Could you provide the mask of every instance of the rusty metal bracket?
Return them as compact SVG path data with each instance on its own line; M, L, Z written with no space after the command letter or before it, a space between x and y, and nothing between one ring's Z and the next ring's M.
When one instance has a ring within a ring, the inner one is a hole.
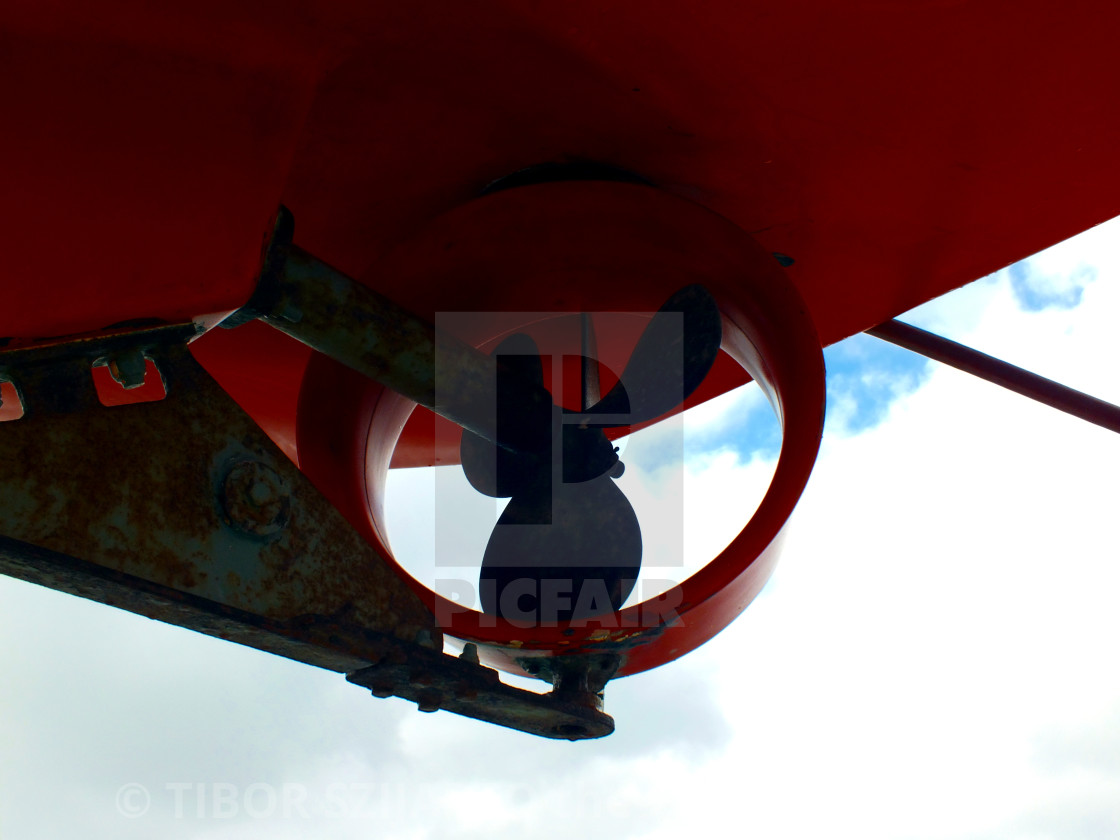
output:
M17 385L25 406L23 418L0 425L0 535L84 562L127 587L132 580L144 580L169 601L167 617L155 606L145 614L183 624L177 603L185 596L216 611L256 616L255 624L273 630L246 643L335 670L349 670L377 661L376 639L385 636L437 646L441 642L426 607L191 356L183 341L195 331L179 325L104 339L53 343L0 353L0 370ZM92 363L130 347L142 347L162 376L167 396L161 401L109 407L99 404L91 374ZM50 586L88 596L91 571L88 566L52 564ZM38 582L27 564L8 560L0 570ZM321 649L315 640L323 635L338 640Z
M417 703L420 711L431 712L442 709L550 738L577 740L602 737L614 731L614 720L602 711L603 694L558 685L549 694L537 694L502 683L497 671L480 665L474 644L468 643L459 659L428 651L409 651L399 646L392 647L379 665L349 674L347 680L370 689L378 697L399 696ZM485 710L485 716L478 714L480 709Z
M602 736L613 730L613 721L583 695L559 691L540 694L502 684L490 668L442 653L442 637L426 605L189 354L185 343L199 331L190 323L0 350L0 377L13 381L24 404L24 417L0 425L0 572L201 632L340 672L384 697L393 694L417 702L424 711L440 708L546 737L576 739ZM137 355L156 364L167 395L160 401L110 407L98 403L90 366Z
M516 387L521 412L530 422L504 426L499 437L495 412L499 361L455 338L293 244L294 220L290 211L281 206L265 253L253 296L244 306L221 323L231 329L258 318L276 329L490 441L510 450L532 452L551 447L552 415L558 411L548 390L507 370L500 379L509 387Z

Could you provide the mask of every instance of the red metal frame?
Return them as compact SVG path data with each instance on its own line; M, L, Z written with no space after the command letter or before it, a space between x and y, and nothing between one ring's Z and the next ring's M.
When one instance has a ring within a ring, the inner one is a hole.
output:
M391 5L352 1L298 4L262 15L252 3L206 1L170 7L120 0L92 11L16 0L3 10L5 131L0 136L0 159L8 162L0 202L5 278L0 336L42 337L95 330L135 318L167 321L232 310L250 295L261 242L281 201L300 219L299 244L351 276L368 276L382 293L419 311L450 310L455 290L411 287L406 278L375 269L388 252L437 216L474 199L491 180L543 161L584 159L617 165L726 216L770 250L794 258L789 272L827 345L1120 213L1120 112L1114 106L1120 71L1111 59L1120 10L1087 0L1062 3L742 3L719 0L696 7L674 0L604 4L578 0L559 9L501 1L467 9L448 2ZM295 405L308 353L263 328L210 334L195 345L196 355L277 441L295 453ZM416 414L399 453L403 463L431 439L431 418ZM1043 44L1047 61L1022 60Z

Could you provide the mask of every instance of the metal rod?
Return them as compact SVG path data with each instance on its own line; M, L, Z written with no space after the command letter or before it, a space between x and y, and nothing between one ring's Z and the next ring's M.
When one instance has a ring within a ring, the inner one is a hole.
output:
M581 315L581 407L585 412L601 400L596 336L591 314L584 311Z
M867 330L868 334L961 370L1109 430L1120 433L1120 407L1096 398L945 338L896 320L891 320Z

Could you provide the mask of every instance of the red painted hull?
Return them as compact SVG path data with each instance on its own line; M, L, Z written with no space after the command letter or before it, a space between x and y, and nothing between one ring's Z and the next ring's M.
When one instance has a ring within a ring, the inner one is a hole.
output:
M231 310L248 298L268 221L281 200L295 212L302 246L391 296L419 299L427 311L447 308L447 289L410 289L375 267L396 242L476 197L488 181L541 161L584 159L615 164L720 213L796 263L789 269L826 344L849 335L1120 213L1120 112L1114 107L1120 72L1111 56L1120 10L1100 3L706 3L577 3L550 10L518 3L304 4L285 12L251 3L196 3L173 9L123 1L88 12L62 4L17 2L0 11L5 128L0 137L5 274L0 336L55 336L142 318L171 320ZM308 354L287 339L255 325L240 333L216 332L196 344L198 356L276 438L292 452L296 397ZM404 439L417 445L403 463L423 462L424 420L418 419ZM736 382L732 368L715 381L720 390Z

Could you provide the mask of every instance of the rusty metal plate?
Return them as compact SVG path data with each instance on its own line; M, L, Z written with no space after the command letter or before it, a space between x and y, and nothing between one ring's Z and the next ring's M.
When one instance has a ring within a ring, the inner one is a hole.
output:
M550 693L536 693L504 684L475 658L446 656L432 614L396 573L189 354L184 343L198 331L190 324L32 344L0 352L0 380L12 381L23 405L22 418L0 424L0 573L349 675L348 679L382 697L394 695L416 702L422 711L441 709L545 737L574 740L604 736L614 730L613 720L601 710L601 693L559 683ZM166 393L162 400L108 407L99 402L90 366L105 363L126 386L139 386L145 360L154 361Z
M22 394L25 417L0 425L0 535L84 562L86 567L54 565L49 585L89 597L91 576L115 575L160 587L172 602L187 597L253 617L292 638L330 637L333 649L346 652L336 664L314 654L308 661L342 670L378 661L369 639L383 635L439 648L441 639L426 608L393 571L197 363L182 344L147 347L165 381L166 397L158 402L106 407L98 402L90 371L91 362L114 352L103 340L70 346L71 357L62 357L64 345L0 353L0 365ZM6 561L0 571L31 580L37 577L28 564ZM184 625L180 610L152 616ZM187 621L185 626L211 633L208 622Z
M433 712L441 709L552 739L581 740L603 737L614 732L614 720L602 711L602 693L587 688L586 677L573 687L558 679L551 693L539 694L502 683L498 671L480 665L474 645L469 645L458 659L432 652L391 647L378 665L349 674L348 681L367 688L378 697L398 696L416 702L420 711Z

